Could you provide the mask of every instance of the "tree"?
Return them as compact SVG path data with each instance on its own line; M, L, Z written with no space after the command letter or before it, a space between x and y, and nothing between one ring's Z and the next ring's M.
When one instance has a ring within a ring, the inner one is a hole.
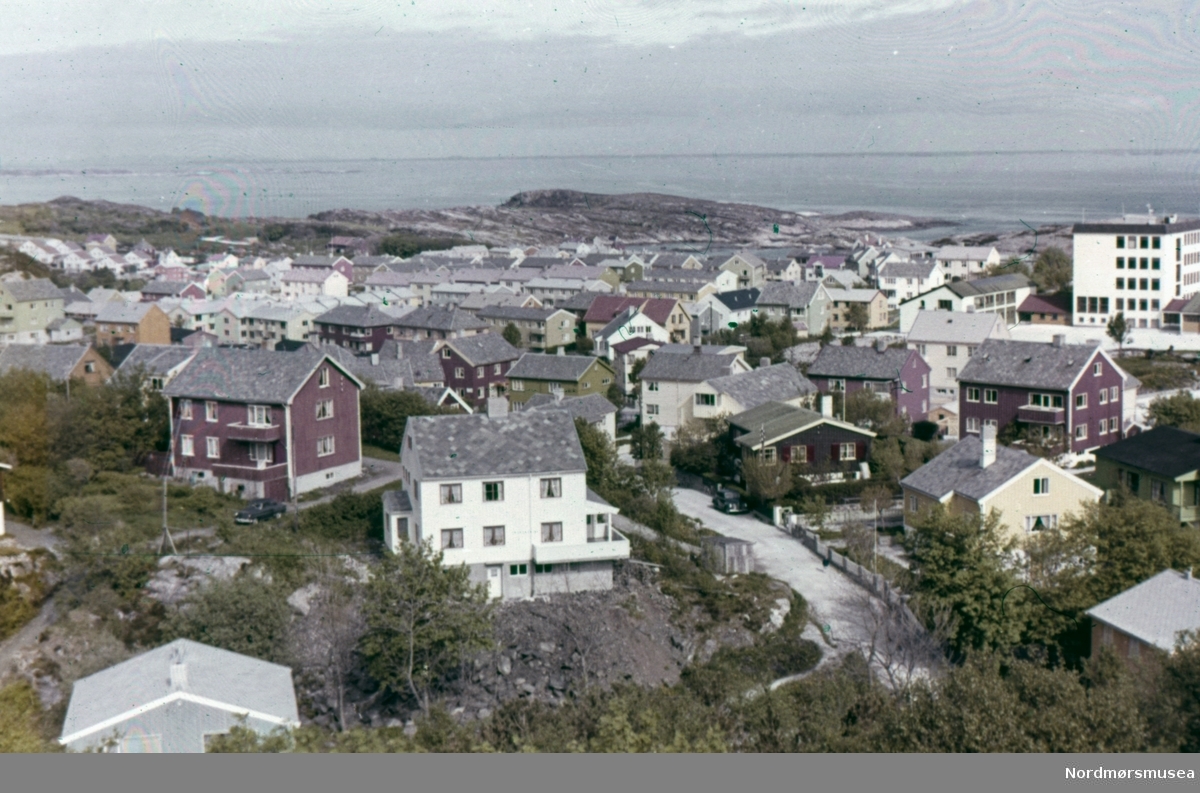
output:
M1040 292L1049 293L1059 293L1071 284L1073 276L1073 267L1070 257L1060 248L1052 246L1043 250L1038 256L1034 264L1032 277Z
M291 616L285 597L273 586L256 577L243 574L227 581L216 581L189 597L177 612L163 624L164 639L187 638L205 644L277 663L285 663L289 660L288 645L288 626Z
M640 424L632 429L630 434L631 454L634 459L641 460L661 460L663 456L663 444L664 436L662 430L656 422L651 421L647 424Z
M1185 391L1167 397L1161 397L1153 401L1149 407L1149 414L1155 426L1171 426L1194 431L1200 431L1200 400L1193 398L1189 392Z
M728 432L728 422L723 419L698 419L694 418L677 428L670 452L670 462L675 467L694 474L710 474L715 472L720 454L719 444Z
M575 417L574 422L587 466L586 482L588 486L606 498L610 497L616 485L616 470L618 462L617 452L606 433L592 425L581 417Z
M613 405L619 409L625 407L627 400L625 392L619 383L613 382L607 390L605 396Z
M827 323L823 329L818 339L820 346L823 347L827 346L833 342L835 335L830 324Z
M296 621L293 633L293 653L303 666L315 672L322 681L337 714L339 730L344 731L350 727L346 714L346 690L348 677L356 662L358 651L358 643L366 628L362 615L361 600L346 580L345 571L329 565L323 569L317 583L317 590L309 599L309 613ZM327 556L320 559L326 562L331 558Z
M862 511L867 512L872 515L874 533L872 537L873 545L871 551L873 557L876 552L878 525L878 518L881 511L892 505L893 497L892 490L881 483L867 485L860 493L860 504Z
M868 328L870 321L870 317L866 305L860 302L853 302L850 306L846 314L847 323L850 328L861 333Z
M414 416L437 415L448 413L446 409L432 404L419 394L411 391L386 391L370 384L360 394L361 433L363 442L388 450L399 451L408 418Z
M466 566L443 567L442 554L426 542L422 544L403 542L398 554L385 556L367 586L364 611L367 629L359 645L371 676L385 689L394 693L411 695L425 713L429 713L433 692L469 655L492 648L492 611L485 584L471 584Z
M906 474L906 461L898 438L894 437L875 439L871 446L870 461L876 475L884 479L898 483Z
M767 462L755 456L747 456L743 461L743 474L748 490L764 502L769 502L783 497L792 489L792 474L790 464L780 461Z
M513 322L509 322L504 327L501 334L502 338L515 348L522 348L522 337L519 329Z
M1132 340L1131 337L1132 329L1125 317L1123 312L1118 312L1108 323L1106 332L1108 336L1118 343L1119 347L1119 357L1123 357L1123 347Z
M860 389L849 394L843 394L843 415L846 422L871 429L879 438L902 436L907 428L906 420L895 413L895 403L890 399L880 397L868 389Z
M993 276L1015 274L1023 275L1027 277L1031 275L1031 269L1019 255L1014 255L1009 257L999 264L987 267L987 276Z

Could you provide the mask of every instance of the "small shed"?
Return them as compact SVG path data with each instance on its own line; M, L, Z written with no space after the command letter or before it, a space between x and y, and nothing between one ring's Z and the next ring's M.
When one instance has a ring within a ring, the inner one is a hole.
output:
M727 574L748 573L753 571L752 542L725 536L712 536L702 538L701 542L705 564L713 572L719 574Z

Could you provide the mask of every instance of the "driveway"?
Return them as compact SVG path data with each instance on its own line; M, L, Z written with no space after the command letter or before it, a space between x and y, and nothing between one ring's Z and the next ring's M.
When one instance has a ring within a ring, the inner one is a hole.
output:
M825 567L821 559L798 540L781 530L748 515L728 515L711 508L711 496L694 490L678 488L673 491L675 505L682 513L700 520L704 526L727 536L753 542L756 570L787 583L804 597L808 604L810 617L821 624L830 626L829 635L836 646L831 654L826 644L822 644L825 655L822 665L865 642L869 639L859 617L866 592L834 567ZM806 627L804 636L821 644L818 630L812 625Z
M363 493L402 479L402 468L399 462L367 457L363 457L363 477L354 482L350 490L355 493ZM302 502L298 504L298 509L302 510L322 503L326 503L332 500L336 494L328 494L317 499Z

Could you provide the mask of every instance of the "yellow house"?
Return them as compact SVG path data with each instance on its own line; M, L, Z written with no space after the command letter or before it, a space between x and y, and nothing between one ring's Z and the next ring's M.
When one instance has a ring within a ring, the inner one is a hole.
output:
M904 498L904 524L907 531L919 522L922 515L936 504L942 504L953 514L976 514L986 517L993 510L998 511L1003 535L1022 541L1037 531L1056 529L1068 513L1079 514L1087 503L1099 501L1103 491L1044 459L996 443L994 427L984 427L984 437L968 436L901 481Z

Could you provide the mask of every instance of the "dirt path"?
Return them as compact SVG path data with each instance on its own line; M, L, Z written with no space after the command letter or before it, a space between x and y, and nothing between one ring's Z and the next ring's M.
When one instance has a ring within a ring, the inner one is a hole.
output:
M38 614L16 633L0 644L0 677L4 676L18 653L25 648L37 642L39 635L54 622L57 617L53 595L43 603Z

